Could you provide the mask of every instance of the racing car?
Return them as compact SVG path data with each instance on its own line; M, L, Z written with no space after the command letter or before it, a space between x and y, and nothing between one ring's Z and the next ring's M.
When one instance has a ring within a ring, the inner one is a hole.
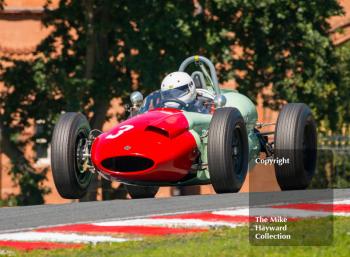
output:
M182 61L178 72L187 72L191 66L193 72L187 73L193 80L198 99L201 109L189 109L187 104L176 98L163 98L159 90L153 92L144 99L142 94L136 90L130 97L129 118L104 133L90 128L89 122L83 114L71 112L63 113L54 128L51 145L51 163L54 181L59 194L66 199L81 199L87 192L92 176L99 175L106 180L115 180L125 184L131 198L154 198L160 186L182 186L212 184L216 193L231 193L240 191L248 171L256 165L258 159L270 160L274 166L277 180L281 190L305 189L309 184L315 172L317 149L316 123L308 106L302 103L288 103L283 106L275 123L257 123L257 113L254 103L247 97L236 90L220 88L214 64L204 56L192 56ZM262 132L262 127L274 126L274 130ZM275 160L289 160L282 164Z

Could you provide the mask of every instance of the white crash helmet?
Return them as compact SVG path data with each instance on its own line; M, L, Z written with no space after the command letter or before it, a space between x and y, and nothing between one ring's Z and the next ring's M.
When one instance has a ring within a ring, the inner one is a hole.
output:
M180 100L187 104L191 103L196 97L196 90L194 82L190 75L185 72L174 72L167 75L163 80L161 84L161 95L163 100L170 99L175 99ZM174 107L176 108L178 104L169 103L165 104L170 107Z

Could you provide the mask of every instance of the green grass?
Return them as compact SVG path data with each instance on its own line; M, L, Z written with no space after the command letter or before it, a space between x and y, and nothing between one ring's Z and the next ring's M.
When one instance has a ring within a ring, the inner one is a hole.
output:
M215 257L250 256L284 256L288 257L303 256L313 256L318 257L323 256L338 257L350 255L350 218L334 218L334 237L332 245L328 246L252 246L249 242L249 230L247 226L233 229L222 229L214 230L204 233L182 236L172 236L157 238L149 238L142 241L136 241L121 243L91 245L80 249L73 249L53 250L49 251L39 250L29 252L11 251L9 256L38 257L42 257L46 256L51 257L100 257L123 256L144 257L148 256L157 257L186 257L211 256ZM321 227L328 220L324 218L322 219L300 221L296 223L290 224L290 228L304 231L305 238L309 235L310 228ZM315 233L322 237L322 230Z

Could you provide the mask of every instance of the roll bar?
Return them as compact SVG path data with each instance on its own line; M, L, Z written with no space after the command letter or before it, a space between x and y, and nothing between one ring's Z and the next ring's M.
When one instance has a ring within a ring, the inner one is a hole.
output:
M213 83L214 90L217 95L221 95L221 91L219 87L218 80L215 68L212 62L208 59L205 57L196 55L194 56L189 57L182 62L179 68L179 71L184 72L189 65L193 63L202 63L206 64L209 68L210 72L210 76Z

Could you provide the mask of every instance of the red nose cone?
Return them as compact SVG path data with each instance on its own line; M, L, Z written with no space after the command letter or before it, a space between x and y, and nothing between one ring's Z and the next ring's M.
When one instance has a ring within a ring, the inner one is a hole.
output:
M197 146L194 138L188 130L189 126L186 118L180 110L165 108L150 111L137 116L121 123L110 131L99 136L94 142L92 146L92 161L97 168L104 173L122 181L129 181L176 182L188 174L194 161L198 155Z

